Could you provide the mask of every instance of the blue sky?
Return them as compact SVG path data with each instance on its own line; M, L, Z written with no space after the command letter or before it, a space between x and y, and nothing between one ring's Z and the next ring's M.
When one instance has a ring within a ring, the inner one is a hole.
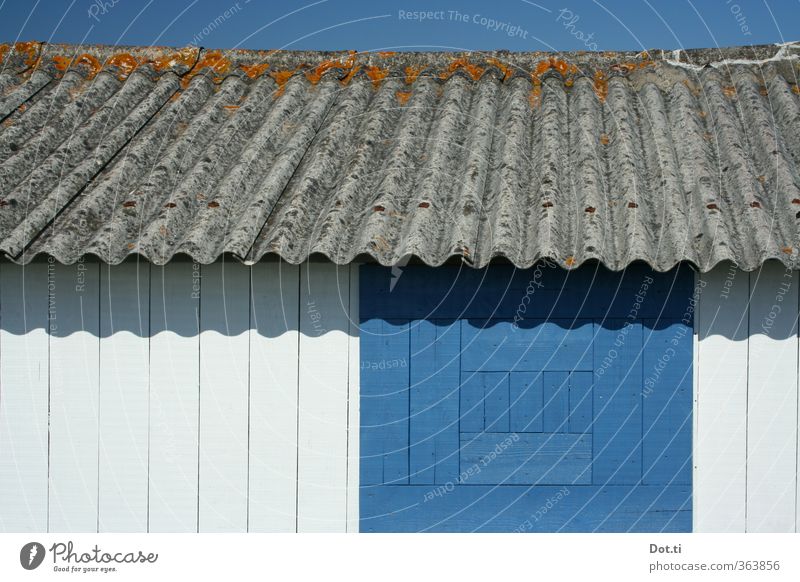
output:
M31 40L84 44L155 45L180 46L190 44L215 48L401 50L640 50L646 48L684 48L773 43L800 39L800 0L536 0L441 0L425 1L303 0L297 1L229 0L0 0L0 42Z

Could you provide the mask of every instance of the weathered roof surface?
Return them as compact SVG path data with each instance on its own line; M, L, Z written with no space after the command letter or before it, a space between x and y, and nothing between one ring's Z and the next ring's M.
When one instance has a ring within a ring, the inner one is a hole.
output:
M369 256L386 265L414 256L434 266L456 255L480 267L499 255L524 268L546 256L570 268L593 258L616 270L641 259L661 271L688 260L705 271L726 258L749 270L771 257L799 267L800 181L800 44L675 52L611 53L336 53L68 46L20 43L0 46L0 253L22 264L43 253L69 264L89 253L114 264L137 252L158 265L181 253L208 264L225 252L249 262L274 254L294 264L319 253L340 264Z

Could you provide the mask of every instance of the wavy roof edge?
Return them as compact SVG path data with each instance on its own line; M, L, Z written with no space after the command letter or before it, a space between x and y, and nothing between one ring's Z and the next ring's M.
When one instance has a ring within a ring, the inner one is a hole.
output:
M481 269L497 264L511 264L514 268L524 270L543 263L553 263L566 270L573 270L598 263L611 272L620 272L635 264L645 265L656 272L663 273L671 271L681 265L688 265L691 269L700 273L707 273L725 264L745 272L754 272L767 262L778 263L788 270L800 270L800 261L792 254L772 254L744 264L738 263L734 257L719 257L706 261L701 261L700 257L685 256L676 260L654 261L638 257L621 261L610 261L598 256L578 259L553 256L543 254L530 260L520 261L498 252L478 265L464 255L452 253L434 260L415 254L408 254L399 259L391 259L371 251L361 251L348 258L338 257L322 251L312 251L300 257L284 256L276 252L267 252L257 260L244 259L236 253L224 252L211 261L206 261L182 251L173 254L165 262L145 253L133 251L119 260L112 260L92 251L76 257L71 255L59 256L49 252L24 253L16 258L4 253L0 254L0 264L7 262L23 267L32 263L51 260L63 265L72 265L88 259L113 266L132 261L143 261L159 268L177 260L188 261L200 265L206 265L221 261L235 262L249 266L261 262L278 261L291 265L319 261L332 263L338 266L344 266L353 263L373 263L385 267L405 266L411 264L422 264L429 267L438 267L455 262L468 267Z

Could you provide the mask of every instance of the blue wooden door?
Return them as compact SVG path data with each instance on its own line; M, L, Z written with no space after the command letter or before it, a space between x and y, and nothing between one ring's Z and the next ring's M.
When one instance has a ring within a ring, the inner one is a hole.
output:
M693 276L687 267L660 274L639 266L615 274L600 267L586 267L569 272L547 266L521 271L502 265L478 271L465 268L411 266L398 271L367 264L361 271L361 410L360 531L691 531L692 344Z

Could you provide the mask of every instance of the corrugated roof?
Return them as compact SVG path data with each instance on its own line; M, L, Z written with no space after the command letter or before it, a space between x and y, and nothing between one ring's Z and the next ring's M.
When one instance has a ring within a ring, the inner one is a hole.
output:
M800 44L673 52L611 53L341 53L104 47L19 43L0 47L0 252L22 264L43 253L69 264L90 253L114 265L137 252L158 265L181 253L207 264L226 252L250 263L274 254L294 264L319 253L340 264L368 256L386 265L416 257L433 266L457 255L476 267L502 256L523 268L546 256L569 268L595 258L616 271L639 259L662 271L686 260L705 270L728 258L749 271L770 257L798 267L800 208Z

